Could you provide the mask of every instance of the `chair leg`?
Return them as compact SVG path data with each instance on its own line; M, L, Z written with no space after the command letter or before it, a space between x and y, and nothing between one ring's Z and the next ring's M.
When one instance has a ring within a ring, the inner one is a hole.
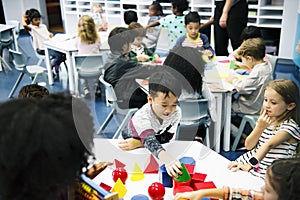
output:
M239 129L235 138L234 142L232 146L232 151L235 151L237 147L238 143L239 142L243 132L243 130L246 124L246 120L244 119L242 119L242 121L239 127Z
M134 112L129 111L126 115L124 119L123 118L122 122L115 133L112 139L118 139L120 135L122 130L124 129L127 124L128 126L128 123L131 117L134 113Z
M22 79L24 75L23 71L22 74L21 72L18 78L11 91L9 95L8 94L8 98L12 98L13 95L17 87Z
M114 113L115 113L115 109L113 109L109 114L98 130L96 134L98 135L102 134L102 132L108 124L108 123L111 119Z
M209 127L206 127L206 133L205 140L205 144L208 148L212 148L210 146L210 142L209 131Z
M46 86L46 87L49 91L50 94L52 92L51 88L49 84L48 77L46 73L47 72L41 74L43 78L44 82L45 80Z

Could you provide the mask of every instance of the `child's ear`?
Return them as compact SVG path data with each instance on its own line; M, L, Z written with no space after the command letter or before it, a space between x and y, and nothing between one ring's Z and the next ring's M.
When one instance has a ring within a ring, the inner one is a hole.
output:
M150 94L147 96L148 102L150 104L154 103L153 102L153 98Z
M187 25L184 25L185 30L187 27Z
M293 102L289 104L287 108L287 110L291 111L292 110L296 107L296 104L297 103Z

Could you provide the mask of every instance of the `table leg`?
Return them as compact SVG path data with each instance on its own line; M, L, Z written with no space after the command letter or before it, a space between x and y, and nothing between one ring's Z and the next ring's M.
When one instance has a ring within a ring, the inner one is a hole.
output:
M225 110L224 116L225 116L223 136L223 150L225 151L229 151L230 149L230 136L231 118L231 109L232 101L231 103L232 97L232 93L230 92L226 92L224 100L225 98L224 106L225 104L224 112Z
M45 61L48 73L48 77L49 85L53 85L54 83L54 82L52 74L51 62L50 61L49 49L46 47L45 50Z
M220 151L220 141L221 137L222 121L222 93L212 93L215 95L216 101L216 106L217 118L215 123L214 124L214 142L212 146L217 153L221 152Z
M74 78L74 72L72 58L72 52L65 52L66 54L66 60L68 67L68 75L69 85L69 89L71 94L75 94Z

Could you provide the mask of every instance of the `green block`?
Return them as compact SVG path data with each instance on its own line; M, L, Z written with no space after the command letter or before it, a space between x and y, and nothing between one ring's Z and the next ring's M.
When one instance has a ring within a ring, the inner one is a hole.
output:
M233 61L231 61L230 64L230 69L236 69L241 68L233 63L235 62Z
M181 172L183 173L181 175L177 173L178 177L176 179L174 176L174 180L178 181L179 182L186 182L190 180L191 179L190 175L185 166L182 162L181 164L182 168Z

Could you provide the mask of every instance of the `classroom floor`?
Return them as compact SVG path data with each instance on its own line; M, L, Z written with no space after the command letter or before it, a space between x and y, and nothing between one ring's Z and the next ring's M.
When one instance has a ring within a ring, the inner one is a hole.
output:
M111 108L106 106L105 99L104 88L102 88L102 93L101 97L95 97L93 94L91 99L89 100L82 98L86 103L91 110L91 114L94 119L95 129L95 133L105 119L108 114L111 110ZM5 73L2 71L0 71L0 102L3 102L9 100L8 97L10 91L14 84L17 79L19 72L13 69L11 72ZM32 47L30 44L28 35L25 34L20 36L18 40L19 46L19 50L23 52L28 58L28 64L36 64L38 60L35 55ZM61 67L60 78L59 80L55 81L51 88L52 92L59 92L66 91L68 87L67 74L64 68L65 67ZM117 128L119 122L119 118L115 118L107 127L102 135L94 135L94 137L108 138L112 137L114 132ZM226 152L221 151L220 155L222 155L230 160L233 160L243 153L245 151L238 151L234 152L230 151ZM25 75L22 80L13 97L17 99L18 92L22 86L31 83L31 79ZM4 59L8 60L8 55L7 50L4 54ZM12 66L12 63L9 64Z

